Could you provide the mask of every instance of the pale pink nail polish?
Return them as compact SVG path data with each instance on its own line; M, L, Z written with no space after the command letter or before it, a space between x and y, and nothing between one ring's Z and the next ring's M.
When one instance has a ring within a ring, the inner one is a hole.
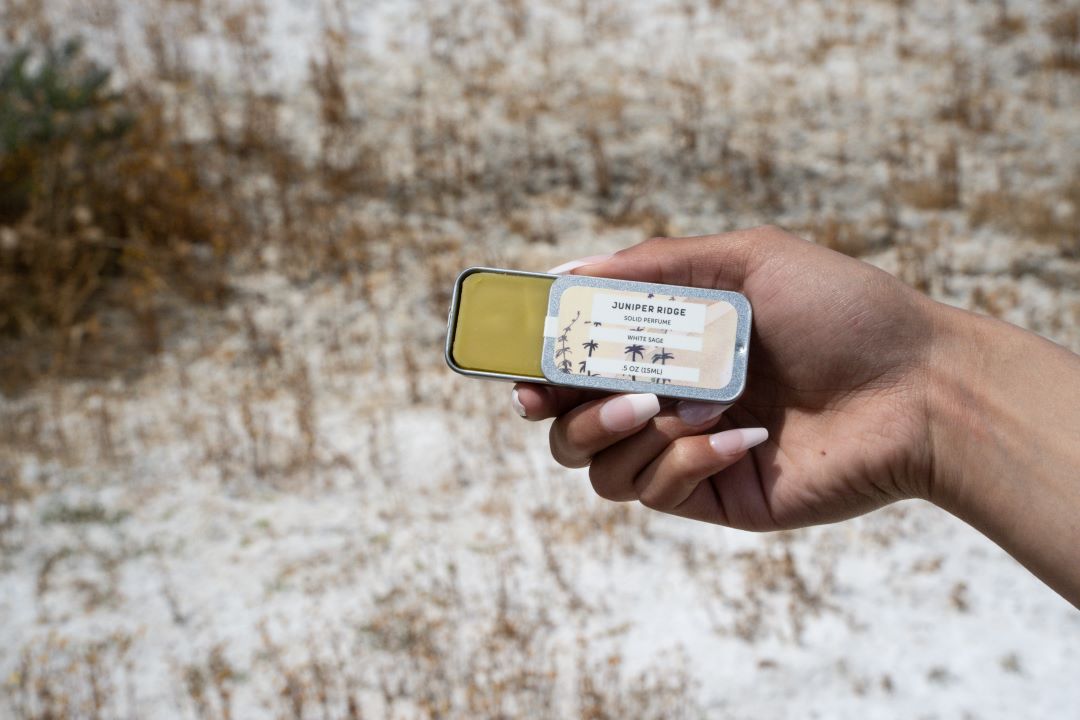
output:
M685 423L692 426L701 425L720 417L730 406L726 404L711 403L683 400L676 405L676 415Z
M600 421L604 428L610 432L624 432L640 425L656 415L660 409L659 398L654 394L647 393L643 394L630 394L617 396L605 402L599 412Z
M575 269L604 261L613 256L610 254L598 255L589 256L567 262L547 270L547 274L565 274Z
M714 434L709 437L710 444L715 452L720 455L735 455L750 449L762 443L768 439L768 431L764 428L742 428L729 430Z
M527 414L526 410L520 400L518 390L515 388L512 392L511 399L511 403L514 410L520 417L525 418Z

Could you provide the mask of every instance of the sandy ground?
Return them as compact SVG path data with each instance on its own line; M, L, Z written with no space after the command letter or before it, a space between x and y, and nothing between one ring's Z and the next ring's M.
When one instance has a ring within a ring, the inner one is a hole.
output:
M875 263L946 302L997 314L1080 351L1080 111L1080 73L1048 67L1062 2L1016 3L1003 14L989 3L776 3L481 3L271 4L264 22L270 56L262 82L279 86L281 125L313 149L304 69L328 16L343 8L353 33L347 86L365 98L361 137L384 143L389 176L404 186L477 173L477 186L440 208L418 203L402 218L391 199L365 198L346 210L396 232L375 243L356 275L295 278L268 247L266 268L237 275L235 298L224 311L179 307L168 349L140 371L98 381L50 381L1 404L0 470L8 487L0 517L0 715L43 718L48 707L72 717L831 717L1068 717L1080 712L1080 614L969 527L926 504L907 502L840 525L763 536L698 525L594 498L584 471L562 470L547 455L545 428L514 418L505 385L461 379L442 366L443 313L452 275L472 263L542 270L569 258L611 250L654 234L694 234L775 221ZM190 41L191 62L231 67L211 29ZM549 170L516 180L532 190L506 200L498 191L528 162ZM425 142L447 151L442 165L420 151ZM108 56L111 37L99 29L96 51ZM524 13L527 27L515 36L514 12Z

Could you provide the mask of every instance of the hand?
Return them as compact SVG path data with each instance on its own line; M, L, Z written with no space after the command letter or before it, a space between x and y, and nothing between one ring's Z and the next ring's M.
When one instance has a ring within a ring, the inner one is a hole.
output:
M935 315L938 305L876 268L770 227L707 237L650 240L595 263L576 268L575 274L740 291L749 297L754 313L747 388L741 399L721 416L722 406L685 402L661 404L654 395L604 396L579 390L524 384L515 387L514 404L531 421L556 416L550 432L551 453L562 465L589 466L593 486L602 497L618 501L639 500L649 507L683 516L749 530L773 530L834 521L861 514L898 499L929 494L933 465L925 374L935 341Z
M1075 605L1080 608L1080 418L1080 356L1020 328L934 302L872 266L803 241L773 227L708 237L652 240L573 270L578 274L742 291L755 309L747 389L739 402L721 417L721 407L685 402L661 404L653 394L607 397L544 385L518 385L513 404L529 420L557 416L549 434L553 456L567 466L589 465L594 488L605 498L633 501L682 516L750 530L771 530L841 520L903 498L921 497L940 505L987 535Z

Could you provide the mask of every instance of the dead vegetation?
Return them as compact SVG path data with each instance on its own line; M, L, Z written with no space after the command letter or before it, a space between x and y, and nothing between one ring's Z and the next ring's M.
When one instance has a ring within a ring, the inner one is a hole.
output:
M134 699L134 662L131 653L133 638L120 634L109 637L89 642L72 641L51 635L39 645L25 648L15 669L7 679L5 686L13 717L29 720L46 720L52 718L87 718L98 720L108 717L136 715Z
M0 154L0 352L5 390L11 392L43 372L94 373L94 355L80 352L103 342L119 343L134 355L160 350L163 340L156 304L162 288L189 300L220 304L225 296L228 255L246 234L232 207L201 171L204 161L160 103L134 89L111 90L108 71L87 60L74 40L61 45L13 50L2 60L0 71L0 132L4 138Z
M1062 186L1055 194L1016 191L1001 191L984 193L974 199L969 209L970 222L975 227L992 225L1011 234L1019 240L1030 240L1056 247L1062 256L1073 259L1080 258L1080 234L1077 230L1080 225L1080 173Z
M278 717L694 717L703 675L691 661L628 655L621 644L640 621L618 613L668 590L686 613L702 610L699 634L737 654L815 646L814 628L859 626L835 547L781 535L746 547L708 547L705 532L682 535L631 506L595 503L578 481L547 464L539 434L506 422L504 387L464 383L448 376L438 357L451 278L463 267L480 263L537 269L655 235L698 234L776 221L843 253L869 259L933 296L1016 321L1080 349L1080 183L1076 169L1076 12L1048 0L1032 10L1002 1L939 17L932 3L672 2L645 33L630 2L444 0L410 4L381 46L365 33L363 8L345 0L320 3L315 32L295 39L313 50L282 71L271 3L150 2L127 35L123 3L92 0L58 27L49 3L7 1L0 10L5 43L0 132L0 383L9 395L0 407L0 569L30 588L44 635L12 627L4 668L18 666L0 697L18 718L139 716L147 699L128 687L132 649L172 663L157 685L193 718L240 718L256 707ZM911 688L858 668L843 692L902 694ZM982 611L977 584L948 584L944 604L964 616ZM80 617L123 632L66 640ZM237 595L246 603L227 630L217 620L218 603ZM860 529L857 539L900 543L891 524ZM909 670L942 685L954 676L938 662ZM772 679L785 661L749 658L743 665ZM673 566L674 587L655 587L654 570ZM85 53L63 39L83 36Z
M3 196L0 200L0 330L4 338L4 386L9 394L43 374L102 374L161 349L168 336L186 327L174 299L221 304L230 290L230 272L268 266L305 281L331 273L366 294L372 272L407 273L440 242L462 261L477 253L466 238L479 234L547 245L559 240L551 215L560 208L575 210L581 223L648 236L680 233L672 208L682 205L722 226L780 219L855 255L871 254L907 242L894 226L900 210L967 211L975 228L987 224L1072 248L1075 192L1025 197L1008 188L990 189L961 162L997 131L1010 98L990 66L953 41L942 56L939 119L958 128L945 143L918 139L905 117L858 148L844 126L833 174L811 173L788 159L773 127L782 122L776 107L734 112L738 90L729 67L696 49L692 61L651 70L628 57L613 64L599 86L567 72L567 60L586 41L619 47L633 26L627 10L605 3L571 4L559 40L553 25L514 3L475 4L459 0L414 11L410 20L427 41L401 58L413 80L379 78L343 3L325 5L318 42L302 75L307 98L302 122L260 70L274 53L267 38L267 9L256 2L226 9L201 4L177 5L145 19L144 34L114 54L118 72L86 59L58 27L34 4L11 3L4 79ZM828 14L806 55L819 65L852 43L852 28L863 24L907 38L910 8L900 4L889 25L858 9ZM822 193L844 192L850 163L887 163L888 182L859 186L850 202L886 208L879 217L860 209L819 209ZM1042 23L1054 47L1052 70L1067 68L1077 45L1075 11L1057 10ZM1029 29L1004 2L987 14L986 43L1004 46ZM192 58L189 38L219 42L233 66L227 81L216 80ZM747 7L682 4L693 39L718 12L738 23L755 17ZM105 0L99 0L90 31L114 34L125 13ZM537 58L530 66L514 61L513 49ZM429 278L433 293L448 280L441 272ZM387 105L394 93L411 98L399 107ZM868 100L849 98L847 113ZM821 101L837 102L834 88Z
M1080 73L1080 9L1073 7L1063 7L1052 16L1046 20L1044 27L1047 34L1053 42L1053 49L1045 65L1050 69L1073 73Z

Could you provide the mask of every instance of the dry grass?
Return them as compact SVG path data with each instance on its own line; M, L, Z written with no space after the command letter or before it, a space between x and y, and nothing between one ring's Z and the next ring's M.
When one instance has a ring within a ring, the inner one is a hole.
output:
M130 654L133 639L123 634L92 642L74 642L51 635L41 643L24 649L17 668L7 680L5 688L9 694L11 716L23 720L48 720L54 718L84 718L99 720L110 717L133 716L136 712L134 701L134 661Z
M330 641L313 635L301 646L286 646L265 623L249 671L239 670L226 647L217 643L196 659L174 668L184 711L201 720L226 720L237 716L235 697L257 677L256 703L282 719L390 717L517 717L648 718L704 716L692 701L693 689L682 658L672 658L662 671L628 675L617 652L597 658L587 651L589 640L580 636L571 655L554 655L547 643L554 618L525 605L517 605L504 589L488 625L480 634L466 633L452 621L454 607L465 600L451 583L430 594L402 586L382 595L366 621L335 628ZM14 717L23 720L70 717L98 718L139 716L142 712L134 691L135 669L132 647L136 638L119 635L91 642L72 642L51 636L23 651L19 665L4 685ZM569 685L565 662L573 669Z
M365 291L371 271L405 272L409 254L431 252L432 232L400 221L413 213L459 228L449 247L460 262L464 237L493 220L511 236L544 245L557 241L547 206L583 202L605 228L636 228L642 236L678 233L668 197L673 190L715 199L717 214L746 212L766 221L803 211L807 184L821 185L777 157L771 109L743 128L725 110L734 88L726 68L704 58L656 77L649 101L633 94L636 69L621 70L600 90L559 74L558 58L524 6L506 2L468 10L460 3L418 13L416 20L429 45L414 61L443 74L438 95L460 97L469 116L505 118L497 133L464 122L423 83L414 88L418 113L374 112L386 101L356 68L358 40L343 6L327 6L320 47L308 63L307 83L314 109L303 144L289 131L286 106L258 69L272 53L264 36L265 11L256 3L227 11L197 4L161 13L132 44L148 52L150 64L135 64L135 50L120 56L125 85L109 82L109 72L56 45L61 33L33 3L8 8L11 41L48 60L37 72L9 52L7 136L0 175L6 178L0 213L0 327L4 345L4 387L10 394L44 373L104 374L161 348L167 337L183 328L174 298L221 303L230 289L229 274L239 267L269 265L305 282L330 272ZM962 208L971 194L959 160L971 147L964 134L991 135L1004 98L988 68L953 44L945 56L947 91L939 117L963 130L938 149L912 147L906 128L900 154L888 148L890 184L868 194L867 202L935 212ZM1010 199L998 193L975 193L971 222L1061 238L1073 218L1034 200ZM897 242L896 232L849 214L800 224L832 246L860 255ZM218 26L236 66L237 94L190 61L183 38ZM573 10L583 36L618 41L630 19L615 5L591 2ZM808 51L809 62L822 63L864 16L839 13ZM1057 68L1075 47L1075 15L1063 10L1043 24L1055 43ZM989 17L988 41L1001 44L1025 32L1025 23L1002 3ZM500 57L514 44L538 54L541 75L522 78ZM630 151L645 111L662 114L660 141ZM692 25L701 22L703 8L689 2L682 8ZM911 9L900 3L894 20L903 36ZM441 295L450 271L431 275L428 286ZM96 32L110 32L116 14L101 12ZM836 159L842 169L852 161L842 146ZM447 53L448 43L479 52ZM932 163L919 162L918 152L931 153Z
M1080 9L1066 6L1045 22L1044 29L1053 42L1053 50L1050 56L1046 61L1046 66L1052 69L1072 73L1080 73Z
M104 67L74 54L52 81L27 65L22 82L79 94L75 109L16 87L0 114L10 140L0 161L0 381L11 397L0 406L0 568L28 584L43 636L11 630L19 669L2 688L14 718L140 716L142 697L129 687L133 651L172 664L156 687L193 718L235 718L257 708L277 717L691 717L699 714L700 669L679 656L642 659L620 648L631 624L604 593L637 568L675 567L683 610L707 614L698 633L756 668L755 686L777 682L784 663L754 653L813 646L815 627L855 627L859 619L834 545L786 534L735 548L708 546L706 533L679 535L632 506L591 504L584 483L545 464L540 434L507 422L505 389L451 380L438 357L451 279L470 263L539 268L655 235L694 234L777 221L847 255L867 258L937 297L1021 322L1077 348L1080 185L1075 176L1075 13L1049 3L1022 16L1013 3L971 9L970 43L931 41L926 2L781 4L687 0L670 5L679 32L647 44L629 4L605 0L416 2L408 21L411 38L374 57L346 2L323 2L313 52L287 89L267 73L275 53L266 3L160 2L135 35L122 33L115 2L94 0L86 37L124 39ZM6 51L22 46L41 59L65 37L40 2L9 2L1 8ZM910 693L910 685L860 668L838 669L856 697ZM978 579L940 588L942 605L966 616L980 613ZM1045 253L1029 261L1024 243L1013 242L1003 259L981 250L982 241L1031 240ZM885 552L898 534L888 523L857 535ZM71 627L86 619L124 632L77 637ZM220 66L208 68L194 42L218 43ZM954 677L937 661L920 672L938 685ZM728 35L746 43L738 62L723 53ZM630 603L652 603L653 577L629 576L650 590ZM1041 37L1053 45L1044 63L1028 47ZM154 637L127 631L146 612ZM917 571L935 581L944 572L940 558ZM1020 663L993 661L1012 675Z
M200 171L206 161L185 138L183 130L157 99L134 90L117 92L110 89L109 73L85 59L74 41L59 47L17 51L3 60L0 83L4 143L0 157L0 233L0 352L5 390L11 392L39 374L53 371L92 370L82 348L119 341L132 352L159 350L163 342L155 299L162 289L193 301L219 303L225 298L228 255L246 234L226 196ZM110 324L123 323L123 333L111 332Z
M1056 194L999 191L981 194L974 199L969 210L970 220L974 227L993 225L1020 239L1031 240L1056 247L1062 256L1075 259L1080 257L1080 235L1077 231L1080 221L1080 175L1063 185Z
M900 202L920 210L948 210L960 207L962 181L958 149L954 142L935 156L931 172L928 176L916 179L897 181L896 194Z

